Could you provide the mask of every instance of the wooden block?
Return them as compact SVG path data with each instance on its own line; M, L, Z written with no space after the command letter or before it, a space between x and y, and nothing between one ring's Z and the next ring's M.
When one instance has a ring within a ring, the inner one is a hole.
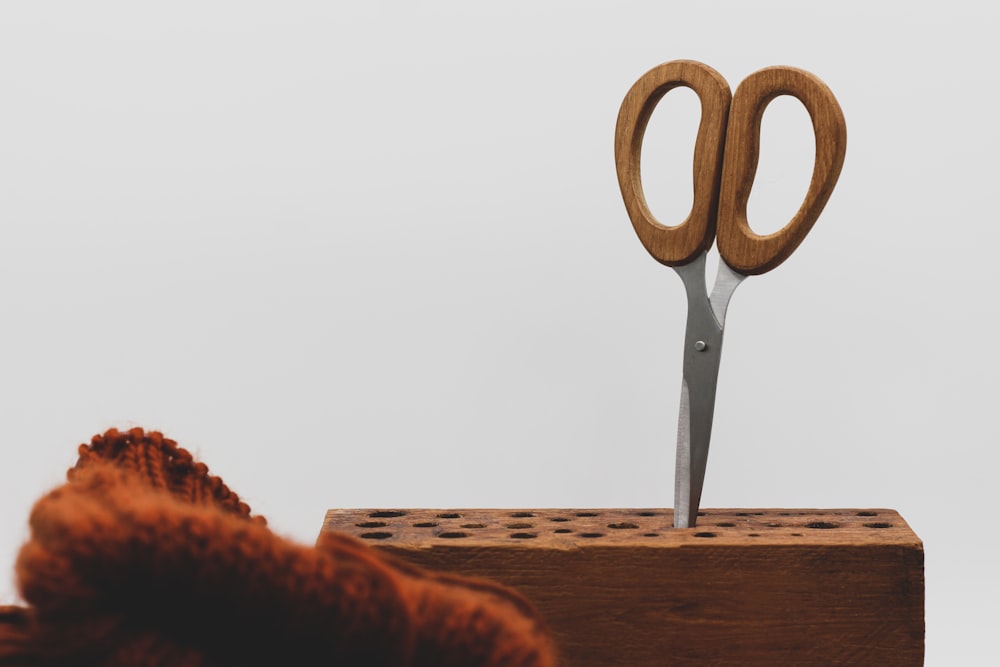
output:
M328 511L323 529L349 533L421 566L491 578L516 588L530 598L551 625L566 667L694 665L922 665L924 650L924 584L922 543L896 511L885 509L778 510L720 509L702 511L696 529L673 529L671 509L455 509L336 509Z

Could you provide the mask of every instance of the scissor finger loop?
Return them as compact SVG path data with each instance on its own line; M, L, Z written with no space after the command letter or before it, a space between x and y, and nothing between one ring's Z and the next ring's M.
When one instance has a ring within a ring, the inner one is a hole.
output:
M625 205L637 235L649 253L662 264L673 266L688 263L697 255L711 247L714 235L727 119L731 97L729 85L721 75L710 67L694 61L681 60L663 64L644 74L629 90L621 106L616 127L615 151L619 183ZM664 225L654 217L647 204L643 191L640 169L642 141L649 120L656 106L666 93L680 86L691 88L699 96L702 113L695 144L693 172L694 197L690 213L684 221L674 226Z
M787 67L770 67L751 74L737 88L730 106L718 209L717 238L719 252L728 265L740 273L751 275L764 273L778 266L792 254L811 229L832 193L843 164L846 147L846 126L842 111L832 92L820 79L803 70ZM759 157L761 120L768 104L780 95L790 95L801 101L810 115L815 137L815 161L810 184L803 202L794 216L782 229L767 235L758 235L750 228L747 218L747 207Z

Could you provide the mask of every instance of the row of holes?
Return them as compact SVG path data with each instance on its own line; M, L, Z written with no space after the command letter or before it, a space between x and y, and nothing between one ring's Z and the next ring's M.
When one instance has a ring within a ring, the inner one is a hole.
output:
M507 529L518 531L509 536L513 539L532 539L538 537L538 533L521 532L535 527L532 523L516 522L505 525ZM407 515L401 510L381 510L368 513L371 518L397 518ZM840 524L824 521L817 521L804 524L807 529L839 529ZM360 537L367 539L386 539L394 534L386 531L373 531L360 534ZM455 539L468 537L469 533L461 531L444 531L437 536L446 539ZM630 522L608 523L608 528L619 530L626 529L639 529L640 525ZM389 523L382 521L368 521L355 524L361 528L380 528L387 527ZM875 529L891 528L892 524L884 522L863 523L864 527ZM533 512L513 512L508 515L513 518L531 518L536 516ZM435 515L441 519L454 519L463 517L460 513L448 512ZM466 529L480 529L487 528L487 524L477 523L466 523L459 527ZM431 528L439 526L436 522L425 521L412 524L418 528ZM598 532L584 532L577 535L584 538L599 538L606 534ZM694 537L705 538L716 537L716 533L705 531L694 533ZM575 516L583 518L597 517L601 514L594 512L579 512ZM860 511L855 514L862 517L875 517L878 513L870 511ZM736 516L763 516L765 512L740 512ZM780 512L780 516L803 516L806 512ZM661 513L648 511L636 512L638 516L656 516ZM574 532L566 527L553 530L557 534L568 534ZM548 519L553 522L567 522L572 520L563 516ZM736 523L728 522L715 523L717 527L736 527ZM776 522L770 522L765 525L770 528L782 528L783 524ZM644 533L644 537L657 537L660 533L651 532ZM760 533L747 533L748 537L759 537ZM800 536L803 534L795 532L791 536ZM706 516L703 511L698 516Z
M395 518L406 516L407 512L399 510L378 510L369 513L368 517L377 518ZM524 511L509 512L509 517L518 518L527 518L536 517L535 513ZM463 517L460 513L453 512L437 513L436 518L447 519L454 519ZM825 515L825 512L816 513L798 512L779 512L779 516ZM574 516L584 518L590 518L600 516L600 512L577 512ZM659 516L664 513L649 511L640 511L635 513L636 516L647 517ZM764 516L766 512L736 512L736 516L744 517L751 516ZM878 516L877 512L871 511L858 511L856 515L862 517L871 517ZM563 517L556 517L549 520L556 521L569 521L570 519ZM697 516L702 517L707 516L706 512L699 512Z
M368 516L374 518L395 518L406 516L406 512L399 510L379 510L371 512ZM508 516L515 518L527 518L536 517L535 513L524 511L511 512ZM463 517L460 513L448 512L436 514L436 517L443 519L454 519ZM587 518L600 516L600 513L594 512L580 512L575 514L576 517ZM649 511L636 512L637 516L649 517L662 515L660 513ZM570 519L562 517L557 517L550 520L557 521L569 521ZM705 512L700 512L698 516L704 516Z
M374 531L359 534L362 539L385 539L392 537L393 533L384 531ZM439 534L438 537L448 539L469 537L469 533L458 531L446 531ZM810 529L829 529L838 528L838 525L822 522L817 522L804 525ZM513 532L509 537L515 539L530 539L538 537L538 533L520 532ZM597 538L605 536L605 533L595 532L578 533L578 537L589 538ZM693 537L704 538L716 537L717 533L702 531L694 533ZM863 524L866 527L876 529L890 528L892 524L884 523ZM552 533L561 534L569 534L574 531L567 529L556 529ZM644 537L659 537L659 533L652 532L643 534ZM462 528L481 528L483 525L463 525ZM760 537L760 533L748 533L747 537ZM790 536L801 537L803 533L793 532ZM724 528L733 524L716 524ZM376 527L365 525L360 527ZM768 527L781 527L772 525ZM617 527L612 525L608 527Z

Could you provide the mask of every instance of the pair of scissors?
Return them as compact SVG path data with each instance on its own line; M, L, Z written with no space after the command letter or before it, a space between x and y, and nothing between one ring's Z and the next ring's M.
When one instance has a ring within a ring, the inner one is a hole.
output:
M675 472L674 527L695 527L703 488L712 425L726 311L733 292L746 276L767 273L787 259L810 231L832 193L843 164L846 146L846 125L839 104L827 86L811 73L788 67L769 67L751 74L731 94L729 85L719 73L700 62L682 60L665 63L644 74L629 90L621 106L616 127L615 154L619 184L629 217L642 244L657 261L675 269L684 283L688 303ZM800 208L782 230L759 236L748 226L747 207L759 156L761 118L767 105L781 94L798 98L810 115L815 138L815 161L810 184ZM694 150L692 208L686 220L675 226L665 226L653 216L644 198L640 172L640 158L644 133L654 108L667 92L681 85L693 89L701 102L701 117ZM706 255L715 238L720 258L717 277L710 295L705 281Z

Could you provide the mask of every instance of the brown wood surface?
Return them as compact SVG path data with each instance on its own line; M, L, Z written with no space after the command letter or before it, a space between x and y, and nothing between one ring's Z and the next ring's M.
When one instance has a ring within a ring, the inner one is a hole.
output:
M922 665L924 643L923 544L897 512L886 509L776 510L704 510L695 529L673 529L670 509L342 509L329 511L323 529L351 533L421 566L492 578L516 588L530 598L550 623L567 667L682 665Z
M818 78L805 70L782 66L765 68L748 76L732 95L724 78L711 67L695 61L679 60L658 65L638 79L625 96L619 111L615 136L615 157L620 190L632 224L645 249L661 263L671 266L687 264L717 241L719 252L729 266L744 275L761 274L779 266L799 246L822 212L837 182L846 154L846 124L840 107L831 90ZM815 159L810 185L802 204L791 220L775 233L760 235L752 230L747 218L747 207L759 159L761 120L768 104L782 94L798 98L809 112L815 136ZM701 105L701 119L695 144L693 163L693 205L687 219L671 227L657 220L646 203L640 168L643 138L650 116L665 94L682 85L697 92Z
M621 106L616 127L615 152L619 183L624 202L634 228L647 251L661 263L672 266L685 264L710 247L714 237L726 126L731 95L729 85L719 73L706 65L694 61L678 60L659 65L642 76L628 92ZM673 226L664 225L653 216L645 199L640 170L642 141L648 122L655 107L666 93L680 86L689 87L698 94L701 104L701 118L695 145L693 171L694 196L691 212L685 220Z
M739 86L733 96L730 108L718 208L717 241L720 254L729 266L743 274L760 274L775 268L792 254L808 233L824 208L838 180L846 153L846 126L842 111L832 92L820 79L805 71L788 67L769 67L751 74ZM781 229L769 235L757 235L748 224L747 207L759 158L761 120L767 105L780 95L790 95L800 100L810 114L815 136L815 157L813 173L804 201L792 219Z

